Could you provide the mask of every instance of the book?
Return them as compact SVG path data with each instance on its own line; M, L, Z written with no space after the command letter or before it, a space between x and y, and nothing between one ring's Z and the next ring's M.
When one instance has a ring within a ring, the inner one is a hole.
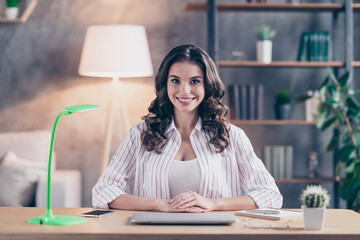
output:
M271 157L271 153L272 155L271 151L272 147L270 146L264 146L264 164L267 170L268 170L270 174L272 174L272 170Z
M301 41L298 56L298 61L307 61L308 44L309 40L309 33L307 32L305 32L302 34Z
M255 89L255 85L251 84L252 85L247 85L248 99L248 119L254 120L255 119L256 119L255 113L256 115L256 106Z
M240 91L239 89L240 93L241 97L240 96L241 100L240 104L241 106L241 114L242 118L240 118L244 120L248 119L247 108L248 103L247 102L247 93L246 86L243 86L239 85Z
M278 163L279 163L278 166L279 169L278 176L279 179L284 179L285 177L285 163L286 165L285 158L285 146L281 145L280 146L276 146L278 153L278 158L279 156Z
M285 146L285 178L287 179L291 179L293 176L293 146L289 145Z
M240 108L239 93L239 89L237 85L230 85L228 88L229 99L230 117L234 119L241 119L240 112Z
M272 146L272 158L271 156L272 164L272 172L273 176L275 179L280 178L280 168L281 170L280 164L284 163L281 160L282 156L281 155L281 146Z
M279 220L285 218L298 217L303 215L303 214L300 209L299 211L293 210L275 209L269 208L265 208L263 209L243 210L239 211L235 211L235 215L258 218L272 220Z
M262 84L258 84L257 86L256 84L256 93L255 91L256 99L256 119L260 120L263 119L263 105L264 93L264 89Z

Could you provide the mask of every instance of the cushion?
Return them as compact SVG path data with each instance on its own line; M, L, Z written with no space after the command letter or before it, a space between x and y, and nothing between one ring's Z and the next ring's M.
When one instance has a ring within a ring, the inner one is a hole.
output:
M42 176L47 175L47 165L42 162L23 159L18 157L16 154L9 150L0 160L0 187L1 191L0 198L0 206L31 206L34 202L35 192L35 188L37 180Z
M41 162L48 164L49 152L50 149L51 135L50 131L44 130L39 130L35 131L13 132L0 132L0 157L4 155L9 151L13 151L18 156L25 159L34 161ZM56 165L55 158L55 154L53 154L52 169L54 169Z

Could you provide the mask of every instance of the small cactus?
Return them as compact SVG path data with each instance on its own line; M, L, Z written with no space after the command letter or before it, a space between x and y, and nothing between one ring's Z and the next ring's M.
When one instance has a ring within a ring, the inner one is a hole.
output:
M309 185L302 193L300 197L300 199L303 205L305 205L310 208L320 208L325 207L329 205L330 197L327 190L321 186L319 184L318 186L314 185Z

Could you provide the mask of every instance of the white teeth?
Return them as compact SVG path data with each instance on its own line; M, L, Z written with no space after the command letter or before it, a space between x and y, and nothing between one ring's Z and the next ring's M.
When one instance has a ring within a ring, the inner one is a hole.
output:
M194 99L185 99L177 98L179 101L184 102L189 102L193 100Z

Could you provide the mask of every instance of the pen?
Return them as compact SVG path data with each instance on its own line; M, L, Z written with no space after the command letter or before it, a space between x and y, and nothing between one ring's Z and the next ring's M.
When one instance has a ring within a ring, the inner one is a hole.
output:
M244 210L244 212L254 213L267 214L275 214L275 215L280 213L279 211L273 210L265 210L257 209L254 209L250 210Z

